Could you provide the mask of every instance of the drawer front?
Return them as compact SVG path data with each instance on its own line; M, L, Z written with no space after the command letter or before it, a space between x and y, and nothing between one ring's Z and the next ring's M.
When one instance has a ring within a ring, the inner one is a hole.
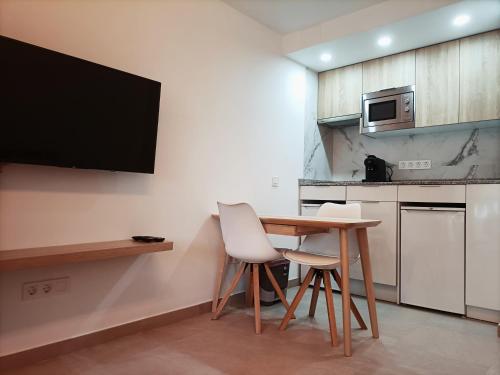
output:
M327 200L346 201L346 186L300 186L300 200Z
M347 200L362 201L380 201L397 202L397 193L398 189L396 185L385 186L379 185L381 186L347 186Z
M465 203L465 185L400 185L398 191L398 200L401 202L430 202L453 203Z

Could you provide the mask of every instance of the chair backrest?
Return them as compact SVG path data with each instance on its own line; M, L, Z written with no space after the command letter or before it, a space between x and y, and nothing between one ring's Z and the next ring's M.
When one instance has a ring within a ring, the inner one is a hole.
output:
M306 236L301 245L300 250L312 253L331 256L340 256L339 233L338 229L333 229L328 233L323 233L310 235ZM324 203L319 209L317 213L317 217L346 218L361 218L361 207L360 203L344 204ZM356 235L354 230L350 230L348 233L348 239L349 257L352 262L359 260L359 250Z
M225 244L226 252L233 257L251 263L260 263L279 258L280 254L273 247L260 221L252 207L248 203L229 204L225 204L218 202L218 206L223 239Z

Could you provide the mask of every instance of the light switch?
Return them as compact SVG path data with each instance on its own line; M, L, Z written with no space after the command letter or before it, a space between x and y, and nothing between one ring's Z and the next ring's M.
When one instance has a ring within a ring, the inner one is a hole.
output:
M272 179L272 187L279 187L279 177L277 176L273 176Z

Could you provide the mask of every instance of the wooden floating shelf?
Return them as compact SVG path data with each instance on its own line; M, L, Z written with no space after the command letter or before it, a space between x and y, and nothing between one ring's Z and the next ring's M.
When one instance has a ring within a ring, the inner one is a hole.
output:
M42 267L65 264L109 259L118 257L138 255L148 253L173 250L173 242L169 241L148 243L138 242L129 239L127 240L111 241L77 244L10 250L0 250L0 271L15 270L38 267Z

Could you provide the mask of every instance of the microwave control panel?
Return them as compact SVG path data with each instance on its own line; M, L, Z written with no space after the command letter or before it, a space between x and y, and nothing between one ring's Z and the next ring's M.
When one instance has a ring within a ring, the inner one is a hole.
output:
M412 121L413 119L414 109L413 102L414 104L413 92L409 92L401 95L402 105L402 112L401 116L403 121Z

